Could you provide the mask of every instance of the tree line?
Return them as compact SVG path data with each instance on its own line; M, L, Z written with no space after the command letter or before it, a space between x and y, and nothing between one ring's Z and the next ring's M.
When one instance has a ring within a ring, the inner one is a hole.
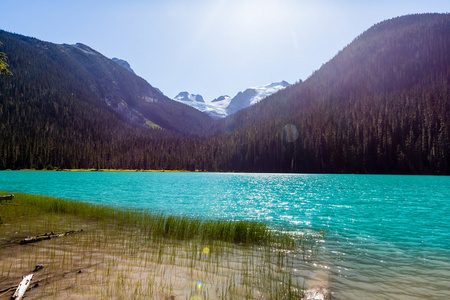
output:
M192 126L191 134L181 134L168 125L163 129L146 129L128 122L122 114L108 108L73 77L57 84L54 78L36 62L21 70L20 80L0 78L0 169L18 169L27 168L42 169L75 168L184 170L250 172L275 172L431 174L450 174L450 14L439 14L408 16L380 23L365 32L307 79L225 119L208 124L209 128ZM170 109L159 112L149 106L142 106L141 111L148 110L147 115L164 116L165 123L169 119ZM189 126L182 117L184 113L180 110L173 117L176 127ZM38 75L40 84L28 78Z

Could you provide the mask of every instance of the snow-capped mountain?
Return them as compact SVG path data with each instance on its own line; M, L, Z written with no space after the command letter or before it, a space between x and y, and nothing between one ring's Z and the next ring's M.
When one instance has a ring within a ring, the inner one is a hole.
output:
M233 98L227 95L218 97L209 103L205 103L201 95L191 94L187 92L182 92L177 95L174 100L185 104L204 112L215 119L224 118L244 108L248 107L257 103L263 99L282 89L291 85L285 81L274 83L263 86L247 88L244 92L240 92Z
M217 119L226 117L227 113L226 109L231 99L229 96L222 96L214 100L210 103L205 103L203 97L197 94L191 94L187 92L180 92L174 99L174 100L190 106L207 114L213 118L213 119Z
M211 101L210 106L211 104L211 108L210 112L205 112L208 114L213 118L216 119L228 117L227 108L232 98L228 95L224 95L217 98Z
M204 100L202 96L197 94L191 94L185 91L186 92L181 92L176 96L175 96L174 100L181 102L199 102L204 103Z
M255 104L267 97L291 85L285 81L280 81L282 82L268 84L263 86L253 87L247 89L243 92L239 92L230 102L227 108L228 116L240 110Z
M223 95L225 96L221 96L211 101L212 103L221 102L219 103L224 103L224 101L229 104L230 99L231 101L231 97L227 95ZM228 102L226 102L227 100Z

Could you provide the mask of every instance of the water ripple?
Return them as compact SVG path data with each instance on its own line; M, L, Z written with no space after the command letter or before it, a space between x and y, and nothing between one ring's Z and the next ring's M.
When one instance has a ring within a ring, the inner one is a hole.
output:
M450 237L450 177L424 176L258 174L165 173L34 172L0 172L1 189L48 195L122 207L159 211L171 214L199 217L256 220L267 222L277 228L290 231L327 229L326 239L320 242L320 255L311 263L301 264L297 267L308 280L319 281L327 277L335 299L450 299Z

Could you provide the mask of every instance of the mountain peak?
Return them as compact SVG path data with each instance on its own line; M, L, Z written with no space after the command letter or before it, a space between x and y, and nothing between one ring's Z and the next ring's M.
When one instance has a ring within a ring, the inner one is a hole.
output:
M136 73L132 70L132 69L130 65L127 61L114 57L114 58L110 59L126 69L134 74Z
M232 114L240 110L253 105L259 102L263 99L291 85L285 81L273 83L261 86L253 87L247 89L243 92L239 92L231 101L227 109L228 114Z
M72 46L82 51L83 53L93 55L99 55L99 53L88 46L84 44L80 43L77 43L73 45Z
M217 102L219 102L230 99L231 97L227 95L222 95L224 96L221 96L211 101L212 103Z
M186 91L182 92L180 92L176 97L175 95L174 100L181 102L199 102L204 103L204 100L202 96L198 94L191 94Z
M205 113L215 119L224 118L238 111L254 104L286 87L290 86L290 84L283 80L284 81L268 84L263 86L251 87L242 92L240 92L233 98L227 95L220 96L213 100L209 103L205 103L202 96L189 93L185 91L178 94L174 99L176 101L181 102Z
M283 87L287 87L291 85L287 82L283 80L284 81L272 83L266 85L254 87L248 88L251 89L265 89L274 88L281 89Z

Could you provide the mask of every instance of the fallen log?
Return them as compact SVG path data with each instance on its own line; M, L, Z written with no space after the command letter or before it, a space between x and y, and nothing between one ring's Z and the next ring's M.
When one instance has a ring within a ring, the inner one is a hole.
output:
M57 279L61 277L64 277L69 274L74 273L82 273L82 270L88 269L98 265L101 263L95 263L97 264L92 264L85 267L75 269L61 274L48 277L35 281L32 287L27 288L27 290L38 287L41 283L46 283L47 285L50 280ZM0 296L2 296L7 293L13 290L18 288L18 286L13 286L0 290ZM35 272L35 271L36 270L32 271Z
M19 300L23 297L31 282L32 277L33 279L33 274L31 274L26 276L25 276L21 282L20 283L15 292L11 298L12 299Z
M12 194L8 195L0 196L0 201L5 200L10 200L14 198L14 196L15 195Z
M32 237L28 237L20 241L20 243L21 245L31 243L37 242L39 241L51 239L51 235L47 233L43 235L34 236Z
M83 231L83 229L79 229L81 230L73 231L69 231L64 233L58 234L53 233L55 232L46 233L42 235L32 236L33 237L28 237L20 241L20 243L21 245L38 242L44 240L48 240L52 238L56 238L66 236L72 234L78 233Z

